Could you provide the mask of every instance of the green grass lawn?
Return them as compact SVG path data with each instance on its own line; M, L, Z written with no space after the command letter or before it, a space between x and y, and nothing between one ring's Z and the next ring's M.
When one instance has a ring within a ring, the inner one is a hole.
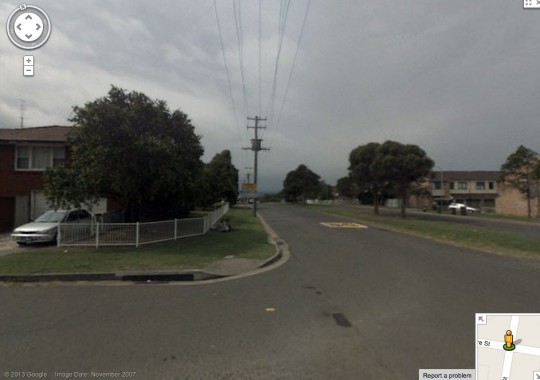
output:
M443 242L465 247L469 247L485 251L522 257L540 258L540 239L533 238L511 233L494 231L486 228L475 227L449 222L420 220L409 214L405 220L397 215L381 215L377 216L357 211L331 207L320 208L321 212L344 217L375 227L432 239Z
M267 234L259 220L251 216L250 210L232 208L226 216L230 221L234 231L227 233L210 231L205 235L181 239L174 241L144 245L138 248L132 247L102 247L98 249L89 247L65 247L59 248L52 246L17 250L17 252L0 258L0 274L31 273L109 272L147 270L161 270L202 269L211 263L232 255L237 258L267 259L275 253L275 246L268 243Z
M540 224L540 218L535 218L531 217L531 218L515 216L507 215L493 214L483 213L481 214L472 214L471 216L478 218L497 220L506 221L512 221L528 223L533 223Z

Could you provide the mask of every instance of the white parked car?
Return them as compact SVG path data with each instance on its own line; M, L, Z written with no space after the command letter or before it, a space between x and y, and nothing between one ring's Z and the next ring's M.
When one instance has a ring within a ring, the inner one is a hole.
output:
M80 227L88 229L88 225L95 223L95 218L89 211L81 209L76 209L72 210L51 210L46 212L32 222L23 225L16 228L11 235L12 239L19 244L26 244L46 242L56 241L58 234L58 229L59 223L79 223L84 224Z
M468 206L462 203L451 203L448 208L452 213L456 214L461 212L461 208L464 207L465 207L467 213L472 213L479 212L479 209L478 209L471 207Z

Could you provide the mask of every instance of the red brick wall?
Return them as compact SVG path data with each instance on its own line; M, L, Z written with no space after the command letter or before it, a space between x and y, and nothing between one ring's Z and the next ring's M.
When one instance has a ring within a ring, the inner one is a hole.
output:
M0 232L3 232L12 230L15 217L15 198L0 198Z
M43 189L43 171L15 171L15 145L0 145L0 197L14 197L17 195L30 195L31 190L38 190Z

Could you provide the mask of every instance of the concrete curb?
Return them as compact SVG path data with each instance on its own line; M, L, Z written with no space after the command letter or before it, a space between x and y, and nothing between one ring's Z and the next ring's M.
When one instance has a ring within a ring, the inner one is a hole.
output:
M162 271L134 271L120 272L98 273L60 273L26 274L0 275L0 282L13 283L65 282L84 282L121 281L139 283L180 281L185 282L197 282L201 281L223 279L229 277L233 278L239 276L238 274L232 275L223 275L207 272L203 270L187 270L177 271L166 270ZM270 243L275 245L276 250L275 254L257 267L257 269L266 268L277 262L283 258L283 249L287 249L286 243L278 237L276 233L259 214L257 216L265 228L270 238Z
M267 259L264 263L259 266L259 268L263 268L271 265L275 263L280 260L283 256L283 252L282 247L286 246L286 243L280 239L276 232L271 228L263 217L257 212L257 216L263 225L268 234L270 238L270 242L275 245L276 253L271 258Z
M132 282L161 282L182 281L186 282L195 281L201 281L217 279L228 277L216 274L209 273L199 270L186 271L163 271L141 272L102 273L56 273L0 275L0 282L11 283L27 283L50 282L101 282L105 281Z
M44 282L59 281L64 282L87 281L112 281L117 279L115 273L46 273L44 274L24 274L4 275L0 275L0 281L5 282Z

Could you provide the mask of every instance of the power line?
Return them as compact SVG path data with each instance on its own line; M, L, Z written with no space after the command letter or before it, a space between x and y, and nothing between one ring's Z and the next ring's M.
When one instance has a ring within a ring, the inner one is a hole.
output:
M277 130L279 126L283 110L287 97L290 84L294 70L294 68L299 50L304 29L309 11L311 2L311 0L308 0L300 32L297 44L296 45L296 49L294 57L292 63L291 68L286 86L286 88L278 116L275 125L275 129Z
M258 109L258 113L261 114L262 110L262 89L261 80L262 82L261 75L261 26L262 22L261 17L262 19L261 6L261 0L259 0L258 3L259 18L258 19L259 28L258 32L258 51L259 55L258 60L258 71L259 89L259 93L258 102L259 100Z
M282 0L280 6L280 13L279 18L278 33L277 50L275 63L274 68L274 75L272 89L267 111L267 114L271 120L272 119L275 100L277 81L278 74L279 70L279 64L281 53L283 41L285 33L287 17L290 4L290 0Z
M248 109L247 95L245 81L243 59L243 38L242 33L241 12L241 8L240 3L237 11L236 0L232 0L233 4L233 10L235 22L236 30L238 45L238 51L241 77L243 93L244 105L246 115L249 112Z
M239 121L238 120L236 107L234 99L231 81L230 72L227 64L224 46L221 25L219 18L216 4L216 0L213 1L217 27L218 27L220 43L221 47L224 65L226 73L229 90L229 93L233 109L234 118L240 138L242 137Z
M281 119L290 87L299 50L301 42L308 16L311 4L311 0L308 0L306 6L303 19L298 38L296 45L296 50L292 62L288 77L284 95L282 100L277 119L272 119L273 128L270 131L269 139L271 144L277 136L277 132L279 128Z

